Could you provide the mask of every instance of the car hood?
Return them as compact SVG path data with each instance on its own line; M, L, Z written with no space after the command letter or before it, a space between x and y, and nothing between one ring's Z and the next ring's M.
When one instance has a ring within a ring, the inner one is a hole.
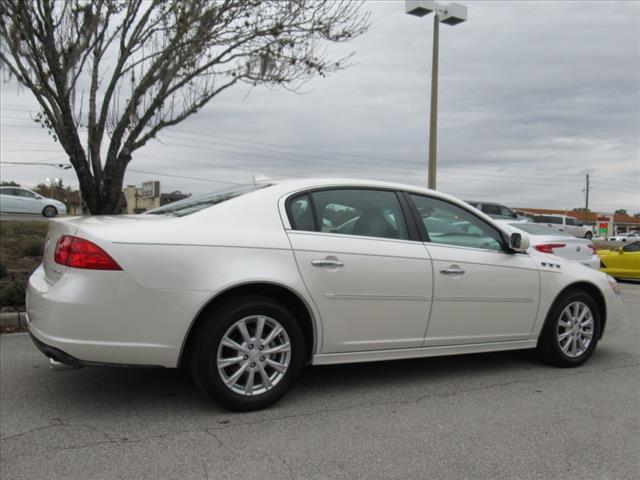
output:
M606 256L616 254L620 253L619 252L615 250L605 249L601 250L598 250L598 255L602 257L602 256Z

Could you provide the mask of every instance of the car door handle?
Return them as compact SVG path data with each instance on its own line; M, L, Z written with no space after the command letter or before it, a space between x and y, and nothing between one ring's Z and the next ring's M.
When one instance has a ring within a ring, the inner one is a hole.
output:
M450 267L446 268L441 268L440 271L441 274L450 275L461 275L465 273L465 270L456 265L451 265Z
M341 261L337 259L327 258L323 259L312 260L310 265L317 267L343 267L345 264Z

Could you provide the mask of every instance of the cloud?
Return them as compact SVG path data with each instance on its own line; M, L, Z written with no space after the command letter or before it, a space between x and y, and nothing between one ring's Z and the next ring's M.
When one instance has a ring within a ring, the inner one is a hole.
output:
M469 2L469 21L454 27L441 25L440 56L438 159L438 188L464 198L500 201L513 206L571 208L583 205L584 176L589 173L594 181L590 199L595 210L611 211L619 207L640 212L640 4L631 2L482 2ZM377 178L419 184L426 182L431 53L432 17L418 18L405 15L403 2L367 2L373 20L369 33L351 43L331 48L337 57L355 50L354 63L348 70L308 83L306 95L241 86L216 98L196 116L162 135L135 156L130 168L204 179L199 181L158 176L165 192L177 189L197 193L216 187L209 180L248 182L254 172L279 178L289 176L339 176ZM27 91L16 95L16 85L4 84L2 95L2 161L35 161L63 153L41 130L13 125L32 125L26 111L38 111ZM2 167L2 177L33 184L57 172L43 167ZM125 183L136 183L153 178L148 174L129 172ZM73 172L64 171L65 182L73 183Z

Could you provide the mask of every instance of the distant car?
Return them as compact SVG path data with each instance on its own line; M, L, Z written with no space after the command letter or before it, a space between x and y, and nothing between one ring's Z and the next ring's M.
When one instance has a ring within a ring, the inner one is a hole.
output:
M549 215L537 215L533 217L533 222L538 223L545 224L550 227L570 234L576 237L581 238L592 239L593 233L591 229L585 226L580 222L576 218L564 215L558 215L553 214Z
M508 220L526 222L530 222L529 218L517 215L514 211L507 207L498 203L487 202L465 201L470 205L495 219L502 220Z
M640 279L640 241L634 241L614 250L600 250L599 253L601 261L601 270L616 278L627 279Z
M640 234L635 232L631 232L627 233L622 233L615 236L610 237L608 241L628 242L627 241L639 240L640 238Z
M53 218L57 215L67 213L67 208L63 203L54 199L44 197L41 195L26 188L20 187L0 187L0 211L4 213L37 213L49 218Z
M600 258L597 253L596 249L590 240L578 238L568 234L541 224L531 223L520 223L500 221L499 223L506 225L512 229L527 233L530 239L531 247L540 252L556 255L567 259L576 261L588 267L598 270L600 267Z

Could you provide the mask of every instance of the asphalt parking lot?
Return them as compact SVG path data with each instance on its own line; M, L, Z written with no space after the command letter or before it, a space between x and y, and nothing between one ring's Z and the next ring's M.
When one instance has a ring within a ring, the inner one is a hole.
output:
M366 364L307 368L299 384L281 403L268 410L246 414L231 413L207 402L180 371L157 369L89 369L50 372L46 359L36 350L25 333L0 336L0 432L1 436L0 479L68 478L73 479L131 478L222 479L230 478L361 479L487 478L496 479L636 479L640 466L640 284L622 284L626 316L624 328L606 338L588 364L578 369L558 369L540 364L529 351Z

